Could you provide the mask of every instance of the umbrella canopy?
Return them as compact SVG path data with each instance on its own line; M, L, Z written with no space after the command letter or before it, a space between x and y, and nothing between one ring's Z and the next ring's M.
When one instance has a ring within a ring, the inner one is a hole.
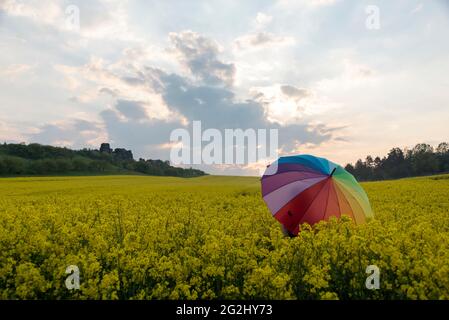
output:
M365 222L366 217L372 217L373 215L367 195L353 176L340 166L326 159L309 155L283 156L268 167L261 180L263 198L272 214L284 227L291 234L298 235L300 224L305 223L312 225L322 220L328 220L331 216L340 217L345 214L350 217L358 224Z

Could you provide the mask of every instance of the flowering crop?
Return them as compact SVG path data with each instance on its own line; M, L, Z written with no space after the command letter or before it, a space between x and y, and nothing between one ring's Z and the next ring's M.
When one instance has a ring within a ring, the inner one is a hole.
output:
M210 176L192 179L134 176L99 177L14 178L0 179L0 299L252 299L256 298L279 299L449 299L449 176L443 176L368 183L363 184L371 201L375 218L357 227L348 217L319 224L313 227L304 226L299 236L291 239L283 236L278 222L272 218L261 197L259 178ZM80 273L80 290L68 290L65 285L66 269L70 265L78 265ZM380 271L380 290L368 290L365 285L366 269L370 265L377 265Z

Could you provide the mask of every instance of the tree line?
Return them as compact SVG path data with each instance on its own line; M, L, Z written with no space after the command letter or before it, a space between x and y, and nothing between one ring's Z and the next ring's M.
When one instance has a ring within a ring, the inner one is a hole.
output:
M436 147L423 143L417 144L413 149L402 149L397 147L390 150L388 154L382 158L378 157L367 156L365 160L359 159L354 165L350 164L346 165L345 169L352 174L359 180L364 181L380 180L402 178L416 176L431 175L449 172L449 143L443 142Z
M109 144L102 144L99 150L93 149L74 150L67 148L40 145L36 143L30 144L5 144L0 144L0 176L70 174L105 174L138 173L159 176L193 177L205 175L204 171L193 169L187 169L171 166L168 161L145 159L134 160L131 150L119 148L114 150L110 149ZM363 181L382 180L436 174L449 172L449 144L444 142L435 147L422 143L411 149L392 148L388 154L382 158L369 156L364 160L360 159L354 164L347 164L345 169L352 174L359 180Z
M63 174L106 174L137 173L160 176L193 177L205 175L204 171L193 169L187 169L171 166L168 161L145 159L134 160L131 150L118 148L114 150L110 149L101 150L93 149L72 150L68 148L41 145L36 143L28 144L0 144L0 176L34 175Z

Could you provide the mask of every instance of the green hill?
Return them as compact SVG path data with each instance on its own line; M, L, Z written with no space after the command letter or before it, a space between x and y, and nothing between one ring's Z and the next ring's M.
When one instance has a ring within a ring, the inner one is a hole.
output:
M171 166L168 161L145 159L134 160L132 152L129 150L118 148L113 151L107 143L102 144L99 150L85 149L79 150L36 144L5 144L0 144L0 176L45 175L93 175L116 174L141 174L159 176L194 177L205 175L203 171L192 169L187 169Z

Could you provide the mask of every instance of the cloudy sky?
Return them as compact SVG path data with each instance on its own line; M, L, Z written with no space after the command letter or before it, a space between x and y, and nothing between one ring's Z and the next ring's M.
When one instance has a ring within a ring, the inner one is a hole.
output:
M0 142L35 142L76 148L95 147L106 140L114 147L131 148L136 157L169 159L171 131L176 128L189 128L193 120L201 120L204 128L275 128L279 130L279 146L282 153L310 153L326 157L343 165L367 154L383 155L393 146L406 147L421 142L433 144L449 139L449 4L445 0L345 1L341 0L251 1L223 0L198 1L78 0L0 0ZM223 167L206 168L208 172L228 174L254 174L253 166Z

